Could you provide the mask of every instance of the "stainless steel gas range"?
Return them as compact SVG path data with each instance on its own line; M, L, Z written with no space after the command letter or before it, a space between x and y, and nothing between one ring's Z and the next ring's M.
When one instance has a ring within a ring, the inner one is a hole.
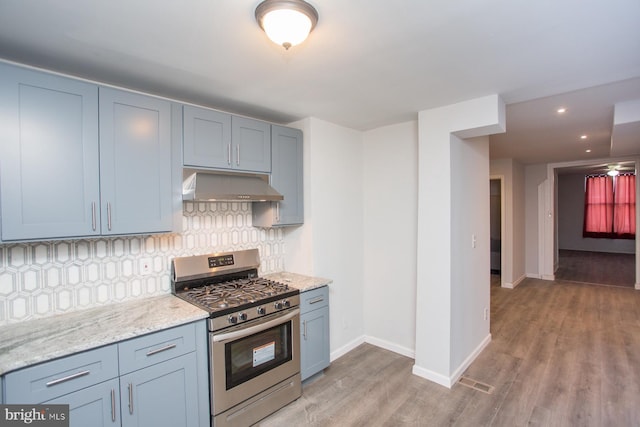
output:
M256 422L301 396L300 361L299 291L281 283L259 277L257 271L260 264L258 249L240 251L175 258L172 262L172 292L177 296L209 312L208 327L209 359L212 426L246 426Z

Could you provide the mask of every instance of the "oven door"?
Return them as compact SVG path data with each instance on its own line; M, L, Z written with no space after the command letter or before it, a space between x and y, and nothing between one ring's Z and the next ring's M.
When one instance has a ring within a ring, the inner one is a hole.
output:
M219 333L213 332L209 334L211 356L212 414L217 415L270 387L295 375L300 372L300 330L299 309L295 308L227 329Z

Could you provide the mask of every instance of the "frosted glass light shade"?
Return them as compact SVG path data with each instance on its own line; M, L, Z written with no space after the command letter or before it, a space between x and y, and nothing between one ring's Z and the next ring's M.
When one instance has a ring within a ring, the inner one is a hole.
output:
M309 4L301 0L264 0L256 9L256 19L267 35L273 42L288 49L303 42L316 24L318 19L317 11Z

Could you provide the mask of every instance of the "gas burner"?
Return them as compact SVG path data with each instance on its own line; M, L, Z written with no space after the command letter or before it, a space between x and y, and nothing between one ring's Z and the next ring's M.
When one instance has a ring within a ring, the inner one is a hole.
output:
M247 304L252 304L290 291L288 285L262 278L256 278L254 279L239 279L218 283L211 283L210 281L198 287L192 287L182 291L178 295L212 311L216 311L233 307L237 307Z
M258 276L259 258L257 249L251 250L176 258L172 262L172 292L177 296L201 308L209 313L209 331L224 329L240 323L247 322L284 310L299 306L299 290L282 283Z

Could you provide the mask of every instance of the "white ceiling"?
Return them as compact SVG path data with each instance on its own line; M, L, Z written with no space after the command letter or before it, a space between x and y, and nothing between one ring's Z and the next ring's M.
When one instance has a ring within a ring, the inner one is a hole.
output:
M418 111L497 93L507 102L507 134L491 138L492 158L512 157L526 163L584 159L583 142L576 142L576 135L588 134L594 158L609 157L614 103L640 99L640 2L636 0L402 0L395 2L379 0L310 0L320 14L319 23L306 42L287 51L269 41L253 19L258 0L40 0L36 1L0 0L0 58L6 59L272 121L284 123L311 116L362 131L417 118ZM640 154L640 139L627 129L624 154ZM558 105L567 105L568 113L560 118L553 112Z

